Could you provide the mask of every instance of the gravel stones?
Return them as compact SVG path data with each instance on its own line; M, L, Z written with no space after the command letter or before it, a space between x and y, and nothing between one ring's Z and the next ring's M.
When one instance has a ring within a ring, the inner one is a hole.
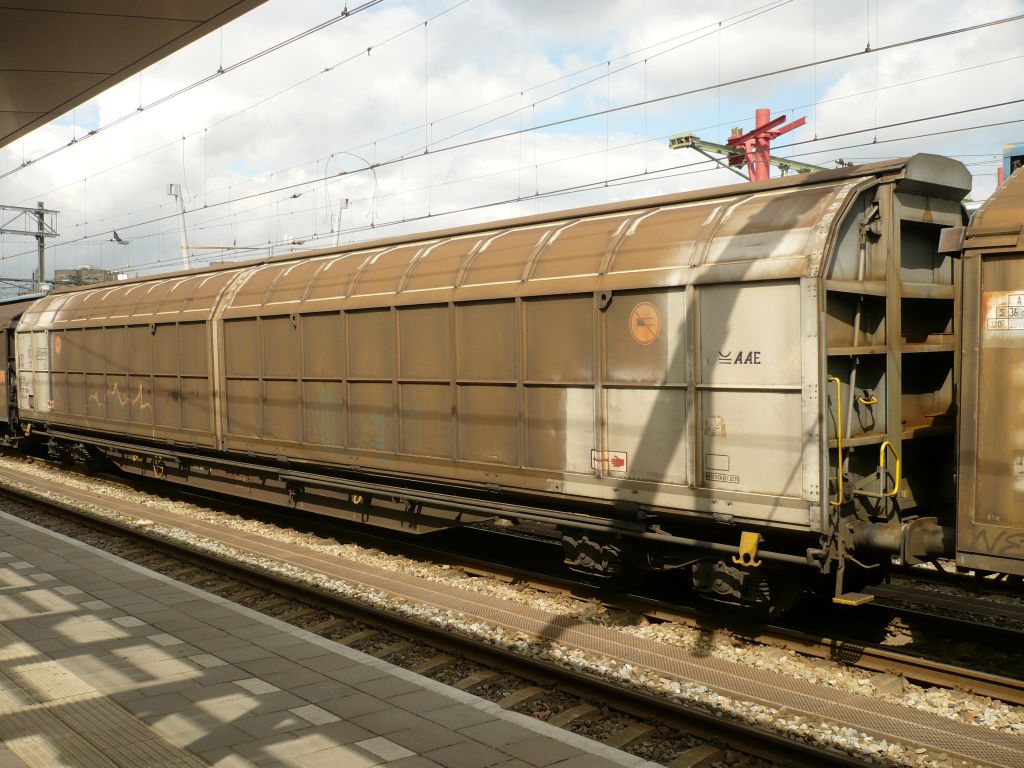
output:
M708 632L678 624L641 621L636 617L610 611L597 603L467 574L459 568L420 562L366 548L143 493L109 481L83 477L34 462L0 456L0 469L7 467L39 477L40 483L26 490L64 504L78 504L58 493L61 484L183 517L302 546L319 553L470 590L515 603L528 604L562 617L614 627L618 631L678 646L698 646L705 653L840 690L883 698L977 726L1024 734L1024 711L1003 703L947 689L923 688L887 675L871 675L857 669L742 640L724 632ZM817 721L760 704L730 699L702 685L659 677L625 662L592 656L580 649L536 640L500 626L494 626L429 605L414 605L360 584L330 578L248 553L149 519L120 514L95 503L86 510L165 538L291 578L399 615L406 616L530 656L537 657L680 702L807 741L821 743L883 765L952 766L953 762L835 724ZM6 478L1 482L20 488L20 484Z

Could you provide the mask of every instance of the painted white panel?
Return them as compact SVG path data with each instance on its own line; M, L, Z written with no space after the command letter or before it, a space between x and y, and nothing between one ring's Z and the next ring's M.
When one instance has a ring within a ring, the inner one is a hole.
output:
M48 330L17 334L15 340L19 408L28 411L47 412L51 410L50 399L49 348Z
M49 354L48 331L43 330L33 332L33 345L34 367L35 372L47 372L50 370L49 363Z
M717 385L801 385L800 308L801 295L799 282L777 283L715 285L699 287L701 362L701 383Z
M33 366L32 337L31 333L17 333L16 338L16 363L18 378L18 405L20 410L30 410L34 401L34 377Z
M706 391L702 393L702 456L700 462L703 486L710 488L797 497L801 497L803 478L803 446L801 420L801 394L797 392Z
M607 476L687 485L687 440L686 405L688 394L685 390L671 389L606 389L607 451L626 453L626 464L623 470L617 470L612 465L604 469Z
M52 410L52 402L50 396L50 375L48 330L34 331L32 337L34 368L34 380L33 393L34 409L38 412L48 412Z
M594 434L595 390L591 388L567 388L565 392L565 436L566 448L565 467L567 471L593 474L594 471L591 464L591 452L596 443Z

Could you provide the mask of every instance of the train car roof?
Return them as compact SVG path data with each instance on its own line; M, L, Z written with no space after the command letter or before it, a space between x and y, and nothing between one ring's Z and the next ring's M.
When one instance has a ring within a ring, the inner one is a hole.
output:
M262 314L326 312L384 306L605 291L648 290L691 283L784 280L819 274L838 226L857 197L881 181L897 183L897 190L957 206L971 179L961 162L934 156L916 156L911 159L813 174L608 204L306 252L57 292L37 302L20 320L24 328L68 328L103 322L138 326L206 320L218 305L224 319Z
M0 299L0 328L8 328L17 320L32 303L41 298L45 297L45 293L36 293Z
M966 232L965 247L993 247L996 243L1005 241L1008 246L1024 247L1024 168L1020 168L1011 175L980 207L972 217Z
M920 153L910 157L802 174L796 174L753 183L747 182L614 202L512 218L393 236L304 251L291 252L271 257L241 260L183 270L138 276L127 280L56 289L56 294L106 287L220 272L320 256L352 253L510 228L537 225L573 218L607 215L629 211L731 197L752 195L762 191L819 185L872 176L893 176L900 180L901 190L960 201L971 190L971 176L961 162L938 155Z

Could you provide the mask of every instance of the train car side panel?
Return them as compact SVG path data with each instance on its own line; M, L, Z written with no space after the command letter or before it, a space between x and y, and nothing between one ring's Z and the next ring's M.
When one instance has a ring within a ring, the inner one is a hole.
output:
M218 272L150 282L108 286L78 292L57 294L40 299L23 317L17 332L20 410L25 418L43 419L55 427L79 427L127 437L159 438L187 445L214 447L213 418L215 392L212 384L209 315L218 296L233 280L237 272Z
M1016 394L1024 384L1024 187L1024 172L1018 171L978 210L966 232L964 266L964 385L962 398L957 560L966 567L1024 575L1024 411Z
M224 446L228 451L368 468L617 503L741 518L807 529L820 527L821 472L818 452L808 447L817 431L818 364L795 339L817 335L818 309L812 283L836 222L859 178L589 217L565 219L468 235L251 267L215 310L216 360L222 360ZM298 288L299 271L310 281L303 294Z
M800 337L801 295L799 281L707 286L698 288L700 311L700 397L702 460L701 486L776 496L801 497L804 472L815 473L816 465L804 467L801 410L803 392L801 347L793 342Z

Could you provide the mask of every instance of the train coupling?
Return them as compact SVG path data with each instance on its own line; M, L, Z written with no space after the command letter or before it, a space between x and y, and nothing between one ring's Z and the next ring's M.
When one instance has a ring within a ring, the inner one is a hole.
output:
M888 552L897 555L902 565L914 565L931 560L952 550L954 535L953 529L941 526L935 517L922 517L898 522L878 523L863 521L851 522L851 543L854 548Z

